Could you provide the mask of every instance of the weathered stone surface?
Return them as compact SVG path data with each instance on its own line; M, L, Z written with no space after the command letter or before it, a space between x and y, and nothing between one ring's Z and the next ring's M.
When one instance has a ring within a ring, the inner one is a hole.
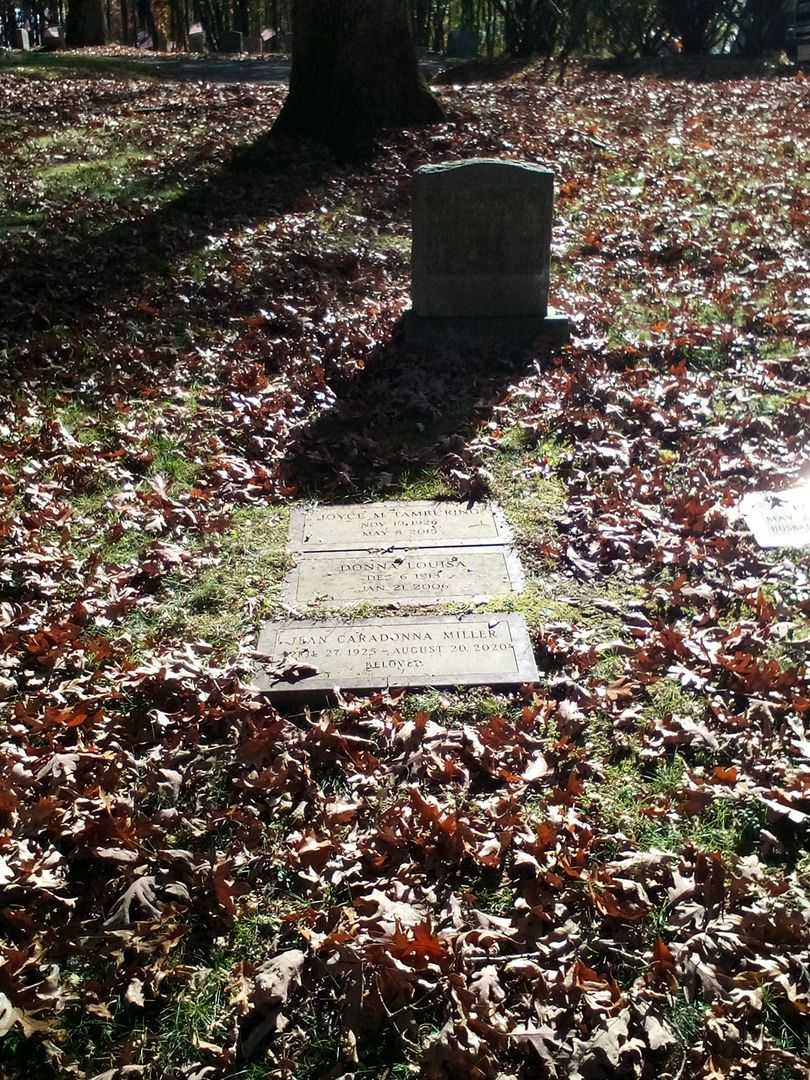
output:
M206 51L206 40L205 33L201 30L192 30L188 35L188 47L190 52L195 53L201 53Z
M515 614L364 619L350 624L334 621L267 624L262 630L257 651L264 657L257 671L256 683L261 689L278 693L295 692L303 694L328 691L336 687L359 690L409 686L508 685L537 681L538 675L528 634L523 619Z
M810 546L810 484L777 492L759 492L748 495L741 502L740 509L758 544L763 547L799 547Z
M243 34L238 31L224 31L221 36L219 45L220 45L219 51L223 53L233 54L242 53L244 50L244 43Z
M494 597L523 589L524 580L517 555L508 547L491 545L485 547L403 548L388 552L362 551L303 553L286 581L286 601L295 608L317 603L332 607L344 607L362 604L426 604Z
M305 507L294 511L291 518L289 540L291 550L310 551L353 550L399 546L420 547L438 547L508 542L511 534L502 512L495 504L482 502L470 505L447 500L417 500Z
M426 318L543 318L547 316L553 195L553 172L540 166L519 162L476 159L422 167L415 172L412 269L413 315Z
M15 31L15 48L25 51L30 51L30 35L28 30L24 28L17 28Z

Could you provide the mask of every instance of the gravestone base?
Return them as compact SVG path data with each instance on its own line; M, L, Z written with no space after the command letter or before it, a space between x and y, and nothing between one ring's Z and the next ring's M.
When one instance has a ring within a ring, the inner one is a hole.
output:
M404 312L399 324L405 342L409 344L437 346L443 342L465 345L486 345L502 343L508 346L527 346L537 341L550 346L562 346L570 340L570 326L568 317L549 307L545 317L537 316L458 317L418 316L411 310Z

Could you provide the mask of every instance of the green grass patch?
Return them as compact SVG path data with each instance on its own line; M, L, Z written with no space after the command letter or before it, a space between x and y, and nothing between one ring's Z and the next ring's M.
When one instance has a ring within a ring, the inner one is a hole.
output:
M231 655L240 639L270 617L289 617L279 603L280 587L290 562L286 549L289 510L278 507L240 510L233 517L230 528L210 546L211 565L190 578L180 573L169 575L159 596L156 608L147 614L138 613L129 620L128 629L139 638L149 640L203 640L212 645L219 656Z
M552 540L557 534L555 522L565 507L567 493L565 485L555 471L570 448L565 442L548 435L538 441L532 432L521 426L515 426L507 431L500 441L499 452L487 458L487 467L492 477L491 484L495 496L503 507L518 540L528 544L543 539Z
M493 717L516 718L522 707L522 702L507 695L499 695L483 689L471 688L466 691L444 690L425 690L408 694L402 707L404 719L413 720L419 712L428 713L436 723L450 727L472 722L484 722Z
M391 496L404 500L418 500L451 499L457 498L457 494L450 485L445 475L437 469L433 469L404 476L400 481L401 486L399 490Z
M595 644L619 639L623 629L623 615L627 602L640 594L638 588L631 582L607 579L591 583L577 582L556 574L536 575L523 592L510 594L493 599L482 610L494 612L515 612L523 616L531 631L538 632L548 623L561 623L584 628L591 632Z
M11 211L5 212L0 209L0 236L4 234L9 235L16 233L25 233L44 223L46 219L46 214L38 212L17 212Z
M131 166L146 156L140 152L132 150L113 154L103 159L64 162L41 169L40 176L49 197L58 199L78 195L91 195L103 199L110 199L119 194L126 181L130 179Z
M206 1041L214 1043L227 1036L225 1026L231 1010L227 989L229 969L223 965L197 971L187 986L180 991L161 1015L160 1024L155 1043L155 1057L158 1064L167 1069L177 1069L199 1061L199 1041Z
M663 678L649 685L646 689L647 701L643 713L646 719L664 721L673 716L681 715L697 721L703 718L706 710L705 701L700 697L683 688L679 683L671 679Z
M757 802L744 803L718 797L699 814L686 815L679 812L678 796L685 783L687 764L679 754L651 767L631 754L618 764L606 766L603 782L591 784L586 799L588 810L598 814L603 828L609 834L623 834L641 850L654 849L677 852L690 843L703 850L731 855L748 853L765 821L765 808Z
M159 69L157 65L124 57L91 56L67 52L53 53L41 53L13 51L0 56L0 74L9 73L28 78L48 79L77 78L151 79L159 77Z

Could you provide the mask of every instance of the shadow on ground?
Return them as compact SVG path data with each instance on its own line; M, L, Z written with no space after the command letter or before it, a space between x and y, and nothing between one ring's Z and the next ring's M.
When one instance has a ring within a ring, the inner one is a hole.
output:
M638 58L623 60L589 60L586 67L595 72L617 74L627 77L652 77L670 81L697 82L708 82L738 80L749 78L756 79L792 76L796 74L796 65L776 57L757 59L728 56L671 56L652 58Z
M501 399L507 387L531 372L548 353L547 346L514 347L462 345L448 346L439 336L433 344L409 345L401 323L396 324L390 341L373 353L362 372L337 387L337 399L333 407L318 414L312 423L302 428L286 459L285 478L306 496L346 498L401 492L420 478L433 476L433 488L412 493L429 497L450 493L443 477L456 470L455 486L470 496L479 497L485 489L465 448L468 440L492 414L493 406Z
M61 221L56 237L41 232L24 246L12 247L0 268L0 291L5 298L0 310L0 350L34 344L37 334L45 334L60 325L79 330L105 316L113 298L136 297L148 279L170 286L171 266L177 259L205 248L211 235L277 218L296 209L304 195L311 200L336 167L332 158L311 145L292 144L265 136L236 153L227 166L195 184L182 195L133 219L94 230L94 221L78 219L63 232Z

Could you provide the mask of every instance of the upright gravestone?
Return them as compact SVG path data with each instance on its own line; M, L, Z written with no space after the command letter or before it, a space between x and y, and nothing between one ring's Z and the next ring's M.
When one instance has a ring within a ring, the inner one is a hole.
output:
M44 31L43 40L43 48L47 51L53 51L60 50L65 48L65 40L63 27L58 26L51 26Z
M206 37L201 24L197 23L191 26L188 35L188 47L190 52L197 53L203 53L206 49Z
M448 33L446 56L453 58L473 59L479 55L479 34L473 30L457 29Z
M220 40L220 52L231 54L241 54L244 50L244 45L243 34L238 31L232 30L222 33Z
M263 28L260 34L261 45L258 51L263 52L267 51L268 52L272 51L276 42L277 35L275 31L270 28Z
M452 332L492 334L499 339L543 337L558 344L568 340L568 319L548 309L551 231L553 207L553 171L530 163L484 159L475 159L422 167L415 173L412 264L412 310L405 323L408 336Z
M30 38L29 31L24 28L17 28L15 31L15 48L24 51L30 51Z

